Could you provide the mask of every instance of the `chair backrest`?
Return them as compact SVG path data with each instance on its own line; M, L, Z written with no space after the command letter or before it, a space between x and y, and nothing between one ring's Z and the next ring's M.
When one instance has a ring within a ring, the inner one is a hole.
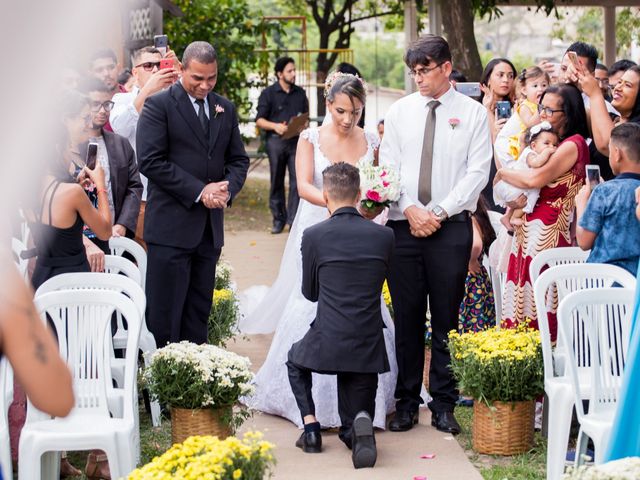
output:
M11 240L12 244L12 252L14 260L16 264L21 275L26 279L27 277L28 259L22 258L21 254L27 250L26 245L20 240L14 237L13 236Z
M147 255L143 247L133 240L125 237L112 237L109 241L109 247L112 255L121 256L125 253L127 253L133 257L138 268L141 274L141 287L145 288L147 265Z
M75 405L74 412L110 417L107 400L107 392L111 385L111 319L114 312L121 314L128 323L127 349L125 355L124 387L124 399L133 399L136 380L138 345L141 321L138 310L132 301L123 294L112 291L94 291L62 290L39 295L33 300L44 322L49 317L54 325L57 333L60 354L67 363L72 373L75 397ZM133 402L124 401L123 419L134 422Z
M78 273L69 273L57 275L44 282L38 289L34 295L37 297L47 293L63 290L98 290L115 291L124 294L132 300L136 306L141 316L144 316L146 307L146 297L144 292L138 283L134 280L126 276L113 273L95 273L82 272Z
M135 264L129 260L120 256L110 255L105 255L105 273L120 274L130 278L142 287L142 279L141 272Z
M570 293L584 289L603 288L611 287L616 283L625 288L635 289L636 279L629 272L617 266L606 264L579 264L558 265L548 269L539 276L534 285L534 295L543 354L545 378L551 378L555 376L553 365L553 357L550 330L548 320L548 294L550 289L555 288L557 293L557 301L559 302Z
M540 275L544 266L554 267L552 266L573 264L586 262L590 252L583 250L579 247L558 247L541 251L533 258L530 264L529 271L531 284L535 284L535 282Z
M501 222L502 214L498 212L489 210L487 213L492 226L495 232L496 236L497 236L499 232L502 228L506 228L504 226Z
M630 336L631 315L634 301L634 290L627 288L601 288L597 289L587 289L570 293L561 301L558 312L558 319L560 334L567 349L569 372L576 394L576 411L580 420L585 414L580 394L580 369L588 370L591 387L590 392L589 414L605 411L615 407L621 386L625 360Z

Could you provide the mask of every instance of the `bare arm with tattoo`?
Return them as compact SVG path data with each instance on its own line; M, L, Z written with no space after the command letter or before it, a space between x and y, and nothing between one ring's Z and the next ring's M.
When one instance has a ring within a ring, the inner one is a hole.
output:
M55 416L66 416L74 405L71 374L65 363L60 357L54 336L48 329L38 314L32 300L33 294L12 264L11 259L6 252L0 252L0 350L8 359L13 369L16 378L35 407L42 411Z

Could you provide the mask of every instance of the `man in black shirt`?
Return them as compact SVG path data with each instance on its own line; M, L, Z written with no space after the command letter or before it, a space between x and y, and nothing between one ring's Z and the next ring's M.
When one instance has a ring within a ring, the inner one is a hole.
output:
M276 60L275 71L278 80L262 92L259 98L256 125L266 131L266 148L270 165L271 182L269 206L273 216L273 222L272 233L277 234L283 231L285 224L291 225L295 217L299 201L296 182L295 157L298 135L287 139L283 138L288 130L288 123L293 117L309 111L308 99L303 89L295 85L296 72L294 60L288 56ZM287 167L289 171L289 194L288 203L285 203L285 191L284 180Z

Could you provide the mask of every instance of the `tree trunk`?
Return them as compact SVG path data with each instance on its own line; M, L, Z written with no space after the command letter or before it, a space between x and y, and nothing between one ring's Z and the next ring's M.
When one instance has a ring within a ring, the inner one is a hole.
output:
M483 69L474 32L474 14L471 0L447 0L445 5L445 0L439 0L441 10L444 34L449 43L453 59L453 67L465 74L470 81L479 81Z

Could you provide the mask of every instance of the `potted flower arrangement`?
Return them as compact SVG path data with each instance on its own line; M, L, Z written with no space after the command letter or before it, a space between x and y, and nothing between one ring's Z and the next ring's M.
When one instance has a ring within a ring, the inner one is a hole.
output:
M210 436L191 436L182 443L175 444L162 455L155 458L149 463L135 470L128 476L128 480L144 480L149 479L166 480L173 479L196 480L207 478L214 480L261 480L270 474L271 469L275 462L272 452L273 444L262 440L262 434L258 432L247 432L241 440L234 437L229 437L223 440Z
M174 343L157 350L151 355L149 365L145 370L144 377L153 398L171 408L172 430L172 441L177 444L192 435L217 435L223 438L231 434L250 415L245 406L236 405L239 397L251 394L253 390L251 383L253 379L249 359L212 345L198 345L184 341L179 343Z
M231 279L232 267L225 262L220 261L216 267L216 273L215 284L211 309L208 319L208 343L222 347L226 346L226 342L234 336L238 331L238 324L240 312L238 298L235 290L235 286Z
M576 469L571 469L568 473L563 476L564 480L635 480L640 478L640 457L629 457L612 461L596 466L582 466Z
M451 367L460 389L474 398L473 443L474 450L480 453L510 455L530 450L533 441L535 400L544 391L543 364L539 332L523 326L515 329L499 329L493 328L479 332L459 333L452 331L449 335L449 346L451 354Z

